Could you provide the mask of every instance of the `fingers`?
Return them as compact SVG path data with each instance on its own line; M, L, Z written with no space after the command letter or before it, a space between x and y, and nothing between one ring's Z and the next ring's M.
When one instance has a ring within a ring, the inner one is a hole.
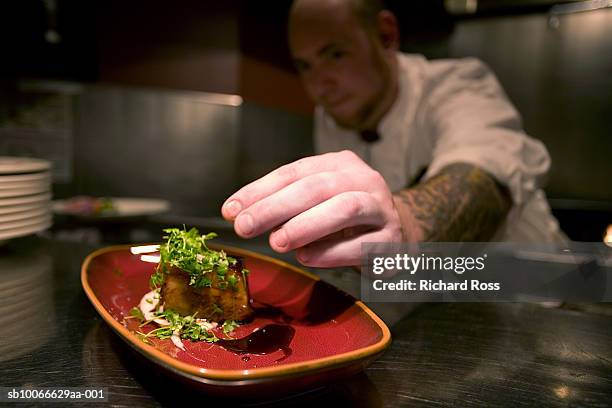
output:
M357 265L361 265L361 244L369 242L390 242L397 241L396 237L386 229L367 232L349 239L341 238L318 241L304 247L298 248L296 252L298 261L306 266L313 267L324 267L328 268L342 266Z
M236 232L241 236L247 238L256 236L271 229L335 196L353 190L357 190L360 186L360 181L346 172L338 171L336 172L323 172L308 176L297 181L255 203L240 213L236 219L235 226ZM334 211L355 210L354 206L360 204L359 202L353 203L353 201L358 200L358 196L348 196L349 202L345 206L355 204L350 208L333 208ZM322 218L332 218L336 215L331 212L327 214L319 212L316 213Z
M383 177L350 151L345 151L305 158L278 169L244 187L227 199L222 208L224 218L234 222L234 229L241 237L250 238L281 225L270 237L270 245L276 252L287 252L296 248L299 261L308 266L323 267L360 265L361 242L391 242L401 240L401 226L392 201L392 197Z
M272 233L270 237L270 245L276 252L284 252L301 247L324 238L333 240L337 238L345 239L357 231L356 227L359 226L360 230L378 228L384 224L385 218L383 210L375 198L368 193L359 191L348 191L334 196L327 200L303 212L288 221L280 228Z
M245 186L226 200L222 207L222 214L224 218L231 221L235 219L241 211L245 210L253 204L263 199L293 183L308 176L321 172L339 170L343 170L354 166L362 161L353 152L347 151L342 151L304 158L279 168L259 179Z

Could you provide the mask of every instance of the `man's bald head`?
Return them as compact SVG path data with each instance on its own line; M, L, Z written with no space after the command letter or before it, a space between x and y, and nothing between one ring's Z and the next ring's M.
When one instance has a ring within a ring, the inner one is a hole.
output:
M376 31L378 24L378 15L384 8L383 2L379 0L295 0L291 6L289 25L295 18L299 18L303 14L308 14L312 17L321 16L322 14L331 13L348 10L358 19L364 29L371 31Z

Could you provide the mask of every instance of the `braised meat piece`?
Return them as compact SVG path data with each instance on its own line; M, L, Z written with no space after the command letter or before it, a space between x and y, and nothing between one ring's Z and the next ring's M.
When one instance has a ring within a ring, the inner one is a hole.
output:
M167 267L164 281L161 287L161 293L160 300L165 310L171 309L182 315L192 315L196 312L196 317L219 322L226 320L235 320L240 321L247 320L254 314L249 304L249 296L247 280L243 270L241 259L237 258L235 263L229 266L227 270L221 274L216 270L206 273L207 280L205 285L198 287L190 284L190 274L176 267Z

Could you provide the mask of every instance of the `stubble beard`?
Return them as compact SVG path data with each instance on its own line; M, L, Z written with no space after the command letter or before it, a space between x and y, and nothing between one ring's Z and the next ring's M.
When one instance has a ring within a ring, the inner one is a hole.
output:
M372 43L371 51L376 70L380 73L381 83L379 91L374 95L358 110L356 114L348 118L342 118L329 113L339 127L349 130L359 131L370 130L376 130L380 121L389 110L397 97L397 70L396 63L391 63L387 62L383 50L378 48Z

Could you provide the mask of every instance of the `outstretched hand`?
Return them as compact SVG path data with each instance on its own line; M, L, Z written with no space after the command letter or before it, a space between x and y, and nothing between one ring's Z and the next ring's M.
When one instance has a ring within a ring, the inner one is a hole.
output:
M321 267L351 266L360 264L361 242L397 242L402 240L402 229L399 217L394 205L393 197L382 176L370 167L351 151L343 151L304 158L281 167L242 188L226 200L222 208L223 218L234 222L234 228L239 237L252 238L272 229L269 239L271 248L280 253L296 250L298 261L307 266Z

